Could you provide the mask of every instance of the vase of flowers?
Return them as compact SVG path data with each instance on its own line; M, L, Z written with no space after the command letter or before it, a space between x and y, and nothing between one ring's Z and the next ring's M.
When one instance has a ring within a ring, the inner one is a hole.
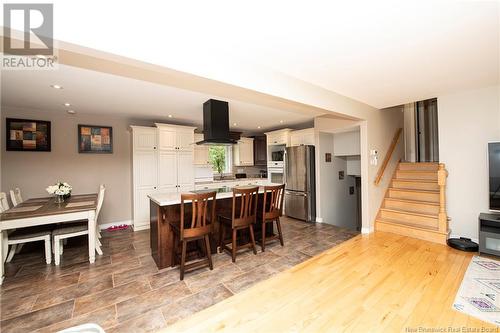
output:
M65 199L69 198L70 194L71 196L72 186L65 182L58 182L55 184L47 187L46 190L49 194L53 194L55 197L55 202L58 203L63 203Z

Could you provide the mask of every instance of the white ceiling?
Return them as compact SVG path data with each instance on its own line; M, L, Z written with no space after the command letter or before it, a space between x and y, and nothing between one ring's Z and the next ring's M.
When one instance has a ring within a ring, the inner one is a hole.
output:
M118 115L147 120L167 120L172 122L202 126L202 103L211 98L228 100L229 106L230 126L232 130L238 130L252 133L280 127L295 126L311 122L315 113L307 115L295 112L290 112L227 99L223 97L214 96L117 76L68 66L60 65L58 70L20 71L3 71L1 81L2 106L52 111L58 111L64 114L69 108L79 113ZM63 89L59 90L49 87L54 84L62 85ZM63 106L66 102L71 103L70 107ZM172 118L167 117L172 114Z
M350 97L379 108L392 106L461 90L499 83L499 1L259 1L243 2L230 0L210 1L159 1L145 0L140 2L79 0L75 1L55 0L55 37L60 40L212 78L210 73L216 74L216 67L246 61L266 67Z

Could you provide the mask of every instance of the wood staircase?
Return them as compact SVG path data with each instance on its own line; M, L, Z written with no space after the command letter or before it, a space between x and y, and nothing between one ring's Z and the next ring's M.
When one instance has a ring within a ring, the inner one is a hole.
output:
M395 233L424 240L445 244L449 233L445 202L445 189L447 173L444 164L432 163L418 163L400 162L394 175L376 219L375 230Z

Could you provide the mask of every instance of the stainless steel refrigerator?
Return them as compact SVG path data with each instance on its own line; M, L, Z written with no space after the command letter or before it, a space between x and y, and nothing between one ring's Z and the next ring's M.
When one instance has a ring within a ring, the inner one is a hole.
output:
M286 147L285 160L285 214L290 217L310 222L315 222L316 218L315 178L315 147L310 145L301 145L303 146Z

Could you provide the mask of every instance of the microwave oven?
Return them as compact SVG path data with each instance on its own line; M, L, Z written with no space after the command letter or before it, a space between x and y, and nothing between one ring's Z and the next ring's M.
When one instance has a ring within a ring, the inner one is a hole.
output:
M280 162L284 161L284 151L275 151L271 153L271 160L274 162Z

